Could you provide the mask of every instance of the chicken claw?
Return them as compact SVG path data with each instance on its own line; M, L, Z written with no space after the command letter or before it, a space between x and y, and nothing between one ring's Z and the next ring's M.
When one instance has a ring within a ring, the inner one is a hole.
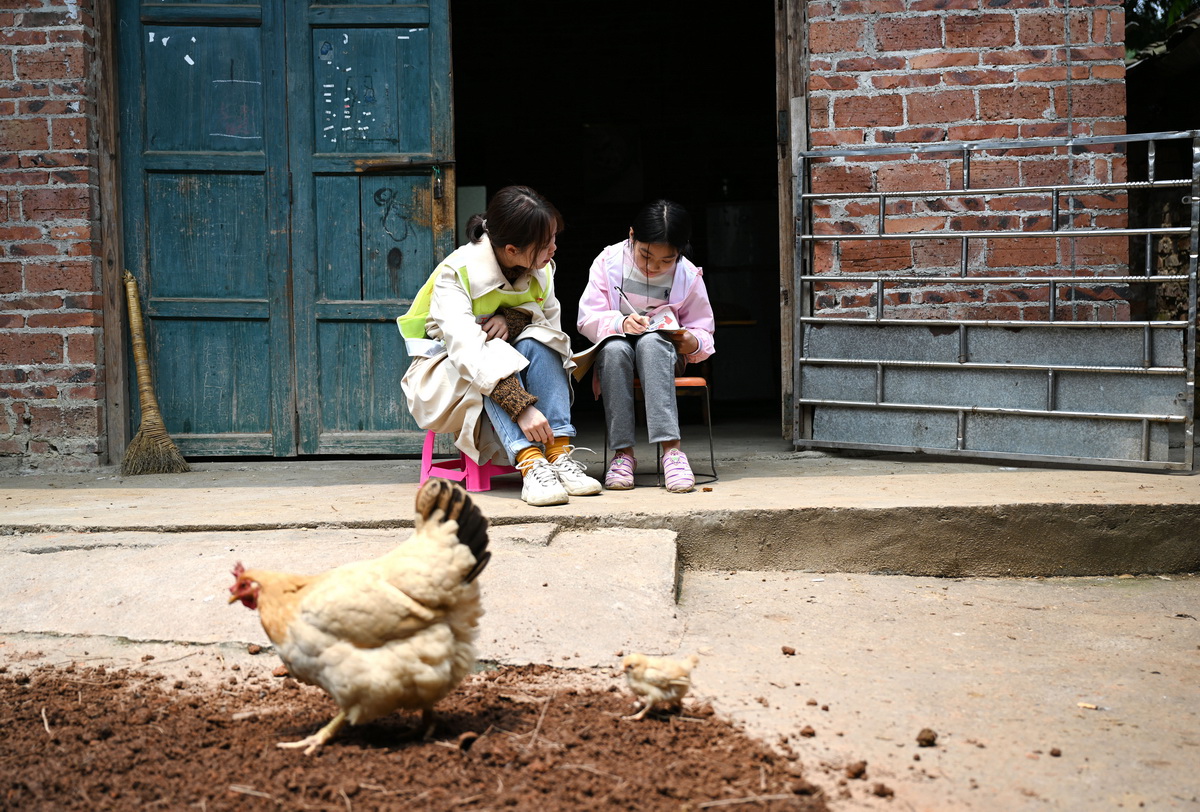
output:
M302 740L294 742L281 742L277 744L279 748L290 749L304 748L304 755L311 755L333 737L347 721L347 713L339 712L331 721L315 733Z

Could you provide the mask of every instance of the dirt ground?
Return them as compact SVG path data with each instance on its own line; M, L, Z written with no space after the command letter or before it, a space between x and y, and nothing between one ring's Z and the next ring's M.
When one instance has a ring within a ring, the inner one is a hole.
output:
M416 716L397 714L360 727L348 727L313 757L275 743L303 738L330 720L335 707L324 693L283 676L227 676L222 683L131 670L43 665L27 671L0 666L0 716L5 732L0 755L0 808L29 810L276 809L351 810L625 809L638 810L760 809L826 811L822 791L805 779L794 753L770 749L714 715L709 707L690 703L681 714L662 714L638 721L619 718L633 711L632 696L618 688L589 686L568 672L542 666L506 667L473 675L438 706L439 727L429 740L419 739ZM891 790L880 784L862 790L886 796Z

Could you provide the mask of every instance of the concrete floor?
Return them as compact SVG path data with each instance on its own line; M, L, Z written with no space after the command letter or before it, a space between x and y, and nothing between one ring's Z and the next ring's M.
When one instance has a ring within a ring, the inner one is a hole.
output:
M1200 583L1195 521L1200 504L1200 477L1087 471L793 452L766 422L720 425L717 482L684 496L648 486L537 510L522 504L514 477L502 477L476 499L492 523L494 559L485 574L480 657L499 663L545 663L570 668L601 685L614 681L619 652L700 653L695 692L757 737L794 750L839 809L1104 810L1121 808L1200 809L1200 744L1196 681L1200 668ZM274 668L271 655L249 656L246 644L266 642L255 614L224 603L232 563L310 571L383 552L410 532L418 471L416 460L321 460L266 463L208 461L189 474L121 479L114 470L51 476L0 477L0 662L12 668L77 661L196 672L216 681L236 664L244 675ZM927 726L938 733L936 747L917 747L916 734ZM585 424L579 444L600 449L603 437ZM846 778L847 765L866 760L866 779ZM876 782L895 790L891 801L871 794Z

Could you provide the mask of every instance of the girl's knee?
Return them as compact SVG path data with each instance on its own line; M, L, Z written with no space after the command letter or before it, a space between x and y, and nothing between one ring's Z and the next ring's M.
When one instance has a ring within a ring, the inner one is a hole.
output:
M531 359L545 357L549 354L557 354L548 347L537 340L532 338L518 339L514 346L524 357Z
M632 358L634 355L634 346L632 342L619 337L615 337L607 340L600 346L598 358Z

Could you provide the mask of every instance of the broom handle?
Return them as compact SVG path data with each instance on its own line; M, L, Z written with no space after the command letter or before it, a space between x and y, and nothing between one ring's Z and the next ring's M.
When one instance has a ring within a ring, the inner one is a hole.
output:
M139 401L143 420L149 418L161 422L162 417L154 391L138 291L137 281L133 274L126 270L124 275L133 351L138 385Z

